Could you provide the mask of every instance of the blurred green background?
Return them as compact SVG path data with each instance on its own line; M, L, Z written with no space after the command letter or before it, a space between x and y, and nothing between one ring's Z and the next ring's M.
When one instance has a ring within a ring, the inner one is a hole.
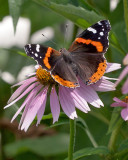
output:
M5 110L3 108L6 104L13 91L10 87L17 82L25 79L25 75L34 72L35 61L25 56L24 45L28 43L38 43L58 49L62 47L68 48L75 37L79 32L100 20L107 19L110 21L112 28L109 38L110 42L110 46L105 56L109 62L121 63L128 50L128 45L126 27L128 19L124 14L124 4L125 0L48 0L32 0L34 1L26 0L0 0L0 158L4 160L22 160L20 159L29 160L27 159L36 160L61 160L67 157L69 138L69 120L65 115L61 115L58 122L53 125L51 115L44 117L39 127L35 127L35 121L26 133L17 129L21 114L11 125L10 121L17 109L21 105L22 101ZM111 134L120 120L120 112L109 107L113 100L112 100L114 96L120 97L121 93L120 89L122 85L122 82L114 92L99 93L99 95L104 104L104 108L97 109L91 106L91 112L87 114L77 111L79 116L83 118L85 125L80 121L77 123L76 132L75 152L84 148L93 146L87 133L91 133L99 146L107 147L110 140ZM122 131L118 136L116 143L116 152L122 151L124 149L127 149L128 141L127 143L128 133L127 123L122 123ZM93 160L105 159L94 152L88 156L83 154L78 159L78 153L76 159L84 160L88 159ZM107 76L117 78L122 70L107 74ZM45 115L50 113L49 101L48 100ZM128 159L128 151L121 159ZM123 149L119 149L121 142L125 144ZM68 28L66 33L66 24L68 24ZM51 42L52 39L57 45ZM42 36L43 33L45 37Z

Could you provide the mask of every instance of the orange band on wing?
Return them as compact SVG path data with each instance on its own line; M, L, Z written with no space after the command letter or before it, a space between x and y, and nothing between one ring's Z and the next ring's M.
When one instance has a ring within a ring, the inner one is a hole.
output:
M78 85L80 84L69 81L63 79L57 75L52 75L52 76L56 82L57 82L62 85L66 87L73 88L80 86Z
M89 84L97 82L104 74L106 70L107 64L105 59L104 62L99 63L99 65L97 70L98 71L94 73L89 79L88 83L86 84Z
M76 37L75 42L87 44L88 45L89 44L93 44L91 45L95 46L98 52L102 52L103 51L103 47L102 43L97 41L93 41L89 39L77 38Z
M51 55L51 53L53 49L50 47L48 47L48 49L43 60L45 67L48 67L46 68L51 69L51 65L49 64L49 60L48 59Z

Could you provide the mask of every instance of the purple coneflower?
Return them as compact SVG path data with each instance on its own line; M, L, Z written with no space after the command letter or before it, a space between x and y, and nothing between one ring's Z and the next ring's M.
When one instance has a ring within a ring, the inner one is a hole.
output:
M123 99L121 100L115 97L113 99L115 102L110 105L113 107L123 107L122 111L121 112L121 116L126 122L128 119L128 96L126 96L125 99Z
M120 83L125 76L128 75L128 54L127 54L124 59L123 62L124 66L125 64L126 66L121 73L118 80L117 80L115 84L116 84L116 86ZM124 94L128 94L128 77L123 85L122 90L123 95Z
M51 95L50 96L50 106L53 118L53 122L54 124L58 120L60 112L60 103L62 108L62 109L67 116L71 119L77 118L77 114L75 108L75 107L82 111L86 113L91 110L90 109L88 103L95 107L100 108L100 106L104 106L104 105L100 99L96 91L100 91L102 92L115 90L114 83L111 82L107 79L114 79L103 76L97 83L90 85L85 85L80 79L80 87L74 88L76 89L64 87L58 84L54 80L51 76L50 73L45 70L40 66L37 67L36 73L32 75L27 79L14 85L13 87L17 86L21 86L13 93L8 102L8 104L5 108L9 107L18 101L27 94L27 96L25 100L13 117L11 121L11 122L17 117L20 112L24 109L20 122L19 127L22 131L23 130L27 131L28 128L36 116L37 116L37 125L39 124L41 120L45 110L45 107L47 99L47 94ZM120 64L112 63L108 63L107 66L106 73L109 72L116 70L120 68ZM56 86L58 86L58 94L56 91Z

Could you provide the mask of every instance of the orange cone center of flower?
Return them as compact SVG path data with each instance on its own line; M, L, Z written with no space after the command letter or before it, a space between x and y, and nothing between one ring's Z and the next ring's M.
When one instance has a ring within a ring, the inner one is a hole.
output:
M126 96L125 99L122 100L123 102L128 103L128 96Z
M44 85L47 85L56 84L55 80L51 77L50 73L45 70L40 66L39 67L36 72L36 76L37 78L40 82L41 83Z

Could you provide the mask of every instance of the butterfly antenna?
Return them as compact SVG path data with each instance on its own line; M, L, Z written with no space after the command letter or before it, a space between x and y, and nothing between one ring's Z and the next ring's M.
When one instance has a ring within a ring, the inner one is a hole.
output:
M58 44L53 41L49 39L48 40L48 36L47 38L44 34L42 34L47 40L51 42L57 46L57 45Z
M67 33L68 29L68 24L66 24L65 34L64 41L64 45L65 47Z

